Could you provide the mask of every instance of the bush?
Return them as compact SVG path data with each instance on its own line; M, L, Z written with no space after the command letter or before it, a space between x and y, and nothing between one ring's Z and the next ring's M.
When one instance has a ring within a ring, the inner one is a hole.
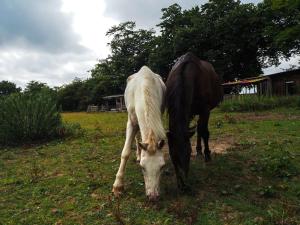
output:
M272 97L251 95L241 95L236 98L232 99L224 100L220 106L221 111L226 112L249 112L274 109L274 108L281 107L298 107L299 105L300 100L300 96L290 96Z
M1 100L0 109L0 145L12 145L35 141L50 139L58 135L58 128L62 126L61 116L56 103L56 99L47 91L43 91L34 95L28 94L15 94Z

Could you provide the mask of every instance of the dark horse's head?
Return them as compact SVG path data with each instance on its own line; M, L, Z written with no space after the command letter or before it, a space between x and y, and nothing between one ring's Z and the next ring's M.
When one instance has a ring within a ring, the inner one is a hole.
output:
M191 146L190 139L192 135L193 137L194 131L190 130L183 131L185 130L178 131L174 130L170 130L167 134L168 141L169 147L169 152L172 160L175 167L177 177L180 180L187 176L189 168L190 157L192 149ZM177 176L179 175L180 177Z

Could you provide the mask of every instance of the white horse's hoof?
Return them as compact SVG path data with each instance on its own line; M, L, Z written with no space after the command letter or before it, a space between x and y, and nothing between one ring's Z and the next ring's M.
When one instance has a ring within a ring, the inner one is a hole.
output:
M115 187L114 185L112 191L115 197L119 197L123 192L124 190L124 186L117 186Z

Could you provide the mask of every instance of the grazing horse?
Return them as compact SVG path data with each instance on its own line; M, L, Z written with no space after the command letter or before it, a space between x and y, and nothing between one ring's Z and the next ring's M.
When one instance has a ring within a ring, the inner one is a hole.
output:
M139 161L144 177L146 195L148 196L149 200L154 201L158 199L159 195L159 188L160 178L165 162L162 148L164 144L165 136L165 132L162 121L162 114L164 110L164 100L166 89L165 85L160 76L154 73L147 67L144 66L136 73L130 76L127 80L127 84L125 92L125 102L128 113L128 118L126 132L126 140L122 152L120 165L113 187L113 193L117 196L122 192L124 185L124 175L126 163L130 155L132 143L139 129L140 130L142 142L138 142L136 137L137 153L137 160Z
M191 53L187 53L179 58L170 72L166 84L167 90L166 97L166 101L169 117L169 131L167 134L168 137L169 151L175 170L178 183L179 186L184 186L184 178L188 174L191 151L190 137L195 133L189 128L189 124L194 115L200 115L197 124L197 144L196 148L199 155L202 154L201 139L203 137L204 145L204 153L205 161L211 161L208 142L209 138L208 123L211 110L218 105L223 98L223 92L220 80L213 67L210 63L201 60Z

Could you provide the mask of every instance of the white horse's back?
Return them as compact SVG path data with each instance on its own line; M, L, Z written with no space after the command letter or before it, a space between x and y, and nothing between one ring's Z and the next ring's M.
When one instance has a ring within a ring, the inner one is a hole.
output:
M154 73L147 67L143 66L138 72L130 76L127 80L127 84L125 92L125 102L130 118L135 122L139 124L142 136L147 135L144 128L145 126L153 130L157 138L165 139L165 134L164 130L162 126L161 115L164 109L164 96L166 88L160 76Z

